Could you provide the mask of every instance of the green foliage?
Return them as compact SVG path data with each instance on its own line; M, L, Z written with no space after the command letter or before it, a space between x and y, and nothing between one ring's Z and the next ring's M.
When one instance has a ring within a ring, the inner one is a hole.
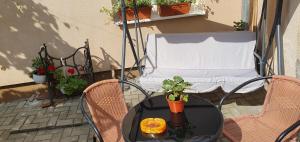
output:
M168 79L164 80L163 83L162 87L164 91L168 96L168 99L172 101L184 100L182 101L186 102L188 101L188 95L184 94L183 91L191 86L191 84L187 82L184 81L182 77L178 76L174 76L173 79L174 80Z
M42 59L39 57L35 57L37 58L32 59L32 66L34 69L38 69L39 68L44 67L44 65Z
M105 7L101 7L100 11L101 13L105 13L107 15L111 17L114 17L115 13L114 11L116 10L111 10Z
M120 9L121 9L122 5L120 0L118 0L113 4L112 9L109 9L105 7L101 7L100 12L103 13L107 14L108 16L113 17L117 14ZM136 3L137 7L149 7L153 6L151 4L151 0L137 0ZM125 4L127 7L128 8L132 8L132 9L134 8L134 4L133 0L125 0Z
M56 87L58 89L64 90L64 93L67 95L71 95L78 92L83 91L87 85L87 81L84 80L79 78L78 76L64 76L63 71L60 69L59 69L55 71L55 77L58 82L58 83Z
M185 3L185 2L189 3L193 3L196 1L194 0L157 0L157 5L172 5L181 3Z
M241 20L238 22L234 21L233 24L234 22L234 26L232 27L234 27L236 31L243 31L248 30L248 23Z

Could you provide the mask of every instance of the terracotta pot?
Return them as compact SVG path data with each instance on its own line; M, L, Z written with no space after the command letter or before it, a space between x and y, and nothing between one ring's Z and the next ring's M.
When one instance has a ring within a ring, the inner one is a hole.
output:
M166 97L170 110L172 113L178 113L183 112L184 108L184 102L182 100L178 101L171 101Z
M139 19L150 19L151 15L151 11L152 7L142 7L138 8L138 15ZM134 9L128 8L126 10L126 17L127 21L134 20ZM120 10L118 13L118 15L120 19L121 22L122 20L122 14Z
M162 17L167 16L180 15L189 13L190 9L190 3L184 2L186 3L182 3L171 5L161 5L158 7L159 11L159 15Z
M32 76L35 83L45 83L46 81L46 75L41 75L33 74L33 76Z

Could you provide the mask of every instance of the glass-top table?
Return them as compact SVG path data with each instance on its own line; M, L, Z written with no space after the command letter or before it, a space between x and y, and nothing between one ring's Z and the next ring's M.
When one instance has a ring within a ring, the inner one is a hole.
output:
M217 141L218 137L221 135L223 126L223 115L213 104L194 94L189 95L189 101L185 105L184 112L176 114L170 112L166 99L164 95L152 97L143 101L135 106L131 109L129 111L124 118L122 126L122 130L123 136L126 142L202 142L202 141L206 142ZM141 121L145 118L149 118L150 117L152 118L157 117L165 119L167 123L167 128L165 132L161 134L157 135L146 134L141 131L139 126Z

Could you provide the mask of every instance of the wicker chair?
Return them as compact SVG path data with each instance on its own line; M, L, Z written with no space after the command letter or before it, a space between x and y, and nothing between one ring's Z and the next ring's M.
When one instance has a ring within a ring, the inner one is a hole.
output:
M111 80L106 80L97 82L93 84L86 89L85 89L81 98L81 110L85 118L90 125L94 131L98 141L103 142L124 142L121 131L121 124L123 118L127 112L127 107L124 100L122 91L120 82L121 83L127 84L141 91L143 95L147 98L149 95L141 88L137 85L131 82L124 81L122 82L118 80L114 79L109 79ZM86 102L92 117L92 120L86 112L84 108L84 102ZM94 142L96 139L94 136Z
M229 118L224 121L224 125L223 134L233 142L270 142L289 141L299 132L300 118L300 81L294 78L283 76L275 76L271 77L264 77L253 79L244 83L224 96L221 101L219 106L220 110L224 100L239 89L248 84L255 81L264 79L268 79L272 78L272 80L268 87L268 89L264 104L263 109L260 115L254 116L245 116L237 118Z

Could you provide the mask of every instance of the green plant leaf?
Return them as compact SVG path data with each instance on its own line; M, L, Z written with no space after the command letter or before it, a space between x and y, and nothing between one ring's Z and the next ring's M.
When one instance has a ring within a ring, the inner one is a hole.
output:
M170 100L171 101L175 101L175 96L171 94L168 96L169 101Z
M182 99L184 102L188 102L188 95L183 95Z
M180 83L184 81L182 77L178 76L174 76L173 78L176 83Z

